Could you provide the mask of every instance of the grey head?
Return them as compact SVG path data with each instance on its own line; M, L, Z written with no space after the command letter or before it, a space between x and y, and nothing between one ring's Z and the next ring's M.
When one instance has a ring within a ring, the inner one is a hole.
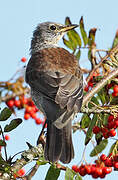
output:
M66 32L75 28L79 26L76 24L65 25L57 23L51 22L43 22L45 23L40 23L37 27L33 34L33 37L31 43L31 54L35 53L44 48L47 48L56 47L59 40L63 37Z

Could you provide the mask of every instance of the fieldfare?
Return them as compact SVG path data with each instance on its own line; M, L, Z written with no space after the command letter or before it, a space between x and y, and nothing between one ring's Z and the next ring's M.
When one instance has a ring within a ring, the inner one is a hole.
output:
M56 23L50 22L46 22L38 25L36 29L33 34L33 37L31 43L31 57L27 66L26 71L26 82L30 85L31 89L31 95L34 102L39 109L41 108L44 113L46 117L47 127L46 144L44 149L44 153L45 159L51 162L55 162L59 160L64 163L69 163L74 156L74 152L72 140L71 122L74 117L75 113L79 112L81 108L83 95L83 78L82 73L77 61L76 57L65 49L57 46L58 41L63 37L65 33L79 26L74 24L68 25L64 25Z

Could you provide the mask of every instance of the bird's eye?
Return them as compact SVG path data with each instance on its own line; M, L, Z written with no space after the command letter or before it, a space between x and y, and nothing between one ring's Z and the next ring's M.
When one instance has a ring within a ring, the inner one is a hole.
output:
M55 25L51 25L50 28L52 30L56 30L56 26Z

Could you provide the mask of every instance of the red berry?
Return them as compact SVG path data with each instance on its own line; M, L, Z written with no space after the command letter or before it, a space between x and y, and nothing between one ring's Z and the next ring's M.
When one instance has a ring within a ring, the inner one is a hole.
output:
M113 129L112 128L109 132L109 136L114 137L116 135L116 131Z
M114 92L112 94L113 97L116 97L118 94L118 93Z
M85 169L87 174L91 174L91 166L89 165L85 165Z
M103 168L102 171L102 175L101 173L100 178L105 178L106 174L104 173L103 172Z
M86 86L84 89L84 91L88 92L89 88L89 86Z
M85 176L86 175L86 171L83 165L79 167L79 173L81 176Z
M118 169L118 162L114 162L113 166L115 166L113 167Z
M112 167L103 167L102 172L103 170L103 174L107 174L111 173L112 169Z
M34 106L35 105L33 101L31 100L27 103L31 106Z
M99 177L99 176L96 172L92 174L92 177L95 179Z
M105 161L107 158L108 157L104 154L103 153L100 157L101 162L102 161Z
M93 131L94 134L98 134L100 132L100 128L98 126L94 126Z
M19 176L21 176L25 175L25 170L23 169L21 169L17 172Z
M13 108L14 104L14 99L11 99L6 102L6 103L9 108Z
M107 158L105 161L105 166L112 167L113 166L113 162L111 158Z
M116 154L113 158L113 160L118 162L118 154Z
M5 140L8 140L6 141L10 140L10 136L9 135L5 135Z
M23 105L28 103L28 99L24 97L21 99L22 106Z
M94 72L93 75L95 77L99 76L100 74L96 72Z
M21 105L21 101L20 100L16 100L15 99L14 104L16 107L20 107Z
M25 110L26 110L26 112L30 113L32 111L32 107L31 106L27 106Z
M37 118L37 114L33 111L31 111L30 114L33 119L36 119Z
M109 138L109 134L105 132L104 134L103 132L103 136L105 139Z
M116 129L118 126L118 120L115 121Z
M111 114L108 118L108 122L111 122L114 118L113 114L112 116Z
M34 106L36 105L32 106L32 111L30 112L34 111L32 112L36 112L36 106Z
M115 85L113 89L114 92L117 93L118 93L118 85Z
M109 89L114 85L111 83L107 85L108 89Z
M93 83L89 81L88 84L89 87L93 87Z
M111 152L108 156L109 158L112 157L112 153Z
M77 165L73 165L72 168L73 171L78 172L78 166Z
M101 127L101 132L104 133L108 134L106 133L108 133L108 129L104 127L102 129Z
M35 120L36 124L41 124L42 122L43 121L39 118L36 118Z
M25 113L24 115L24 119L27 120L31 117L29 113Z
M97 166L93 165L91 167L91 174L94 174L96 169L96 167Z
M116 124L115 126L115 121L112 121L108 123L108 129L110 129L115 128Z
M95 172L95 174L99 175L98 176L102 175L102 168L98 167L96 167Z
M24 57L22 57L21 60L22 62L26 62L28 60Z

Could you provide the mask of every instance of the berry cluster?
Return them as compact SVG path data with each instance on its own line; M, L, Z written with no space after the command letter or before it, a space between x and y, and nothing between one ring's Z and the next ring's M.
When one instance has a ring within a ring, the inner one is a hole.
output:
M33 102L31 98L27 98L24 96L20 96L19 99L17 99L13 98L7 101L6 103L8 107L14 111L14 108L23 109L23 108L25 109L24 114L24 119L27 120L31 118L33 118L35 120L36 124L44 124L45 119L42 113L40 113L38 109Z
M88 92L93 86L94 85L94 81L95 77L99 76L101 74L94 72L87 85L84 89L84 91Z
M72 166L72 171L73 169L76 173L80 172L79 173L81 176L90 175L94 178L99 178L97 177L104 178L105 178L106 175L112 172L112 167L116 168L117 170L118 168L118 154L116 154L113 158L111 153L108 157L104 154L103 153L100 157L100 159L95 161L95 164L85 164L85 165L83 164L79 166L75 165Z
M101 161L104 162L105 166L109 167L113 167L117 169L118 169L118 154L117 154L113 156L112 157L112 153L110 153L109 156L107 156L104 154L101 155L100 158Z
M94 134L97 134L101 132L104 138L106 139L110 137L114 137L116 135L116 131L115 130L118 126L118 117L114 118L113 114L112 116L111 114L108 118L108 122L107 125L103 125L103 127L94 126L93 131Z
M105 178L106 175L110 173L111 173L112 169L112 167L104 167L106 166L102 167L95 164L85 164L87 165L82 165L78 167L79 166L74 165L73 167L72 165L72 169L76 172L80 172L79 173L81 176L90 175L94 178L99 178L97 177L104 178Z

